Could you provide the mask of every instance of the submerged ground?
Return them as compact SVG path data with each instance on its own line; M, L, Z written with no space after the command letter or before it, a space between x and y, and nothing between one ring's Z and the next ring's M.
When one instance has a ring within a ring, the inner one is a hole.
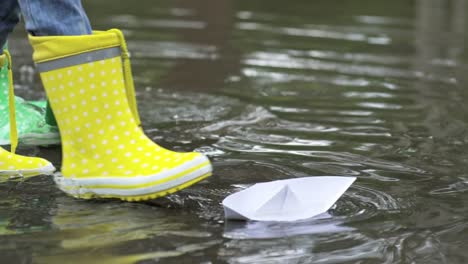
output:
M355 0L329 1L235 1L231 0L151 1L88 1L83 2L96 29L120 28L124 30L131 50L141 116L147 134L163 146L180 151L198 150L209 154L215 166L215 176L189 189L161 200L138 204L113 201L81 201L66 196L55 187L50 177L40 176L23 181L1 181L0 186L0 254L2 263L294 263L468 263L468 151L467 4L462 0L381 1ZM358 180L329 213L329 218L288 224L224 222L220 201L229 194L257 182L296 177L320 175L357 176ZM20 27L11 38L18 93L27 98L40 98L43 90L32 68L31 51ZM43 156L60 165L60 147L24 148L19 152Z

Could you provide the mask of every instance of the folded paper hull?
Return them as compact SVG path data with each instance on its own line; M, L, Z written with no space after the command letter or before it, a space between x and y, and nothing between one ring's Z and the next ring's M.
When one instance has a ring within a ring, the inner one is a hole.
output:
M226 218L236 220L273 221L294 221L306 219L316 216L325 212L332 207L357 178L353 177L344 177L324 176L322 177L310 177L290 179L256 184L251 187L227 197L223 202L224 209Z

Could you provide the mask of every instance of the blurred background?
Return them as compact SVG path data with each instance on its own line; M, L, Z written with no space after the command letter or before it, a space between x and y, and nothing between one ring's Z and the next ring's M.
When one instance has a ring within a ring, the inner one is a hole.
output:
M40 176L21 181L0 182L0 254L6 263L468 263L468 176L467 3L463 0L364 0L310 1L244 0L138 1L82 0L95 29L121 28L124 32L130 48L140 113L146 133L162 146L179 151L197 150L210 156L215 166L213 177L189 189L166 198L140 204L115 201L80 201L66 196L55 187L50 177ZM257 223L225 222L220 204L223 198L256 182L297 177L322 175L357 176L358 180L324 218L294 223ZM22 24L9 39L14 58L17 94L29 99L42 98L44 93L31 59L31 52ZM60 165L60 147L20 149L22 153L43 156Z

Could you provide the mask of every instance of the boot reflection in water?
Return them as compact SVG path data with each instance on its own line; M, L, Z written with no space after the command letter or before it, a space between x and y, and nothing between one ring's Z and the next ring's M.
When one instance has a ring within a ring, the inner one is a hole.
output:
M60 131L63 153L61 175L55 176L55 181L61 190L75 197L87 199L92 198L117 198L129 201L137 201L151 199L166 195L187 187L211 175L212 168L208 158L199 153L179 153L164 149L153 142L142 132L137 108L129 55L123 34L120 30L92 31L88 20L79 0L62 0L59 5L53 1L33 1L19 0L19 6L25 19L27 29L31 34L29 39L34 51L33 56Z

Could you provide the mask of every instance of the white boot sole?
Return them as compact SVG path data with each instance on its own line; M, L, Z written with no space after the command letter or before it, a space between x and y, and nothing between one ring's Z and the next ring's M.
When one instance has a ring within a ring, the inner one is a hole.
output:
M206 178L211 175L212 167L208 159L204 156L199 156L193 160L173 169L156 174L147 176L121 177L104 176L98 177L75 178L65 177L58 173L54 175L54 180L60 189L73 197L85 199L98 198L116 198L129 201L136 201L154 199L178 191Z
M45 166L40 168L35 169L21 170L0 170L0 176L5 177L5 176L16 177L24 177L36 175L51 175L57 169L50 163Z

